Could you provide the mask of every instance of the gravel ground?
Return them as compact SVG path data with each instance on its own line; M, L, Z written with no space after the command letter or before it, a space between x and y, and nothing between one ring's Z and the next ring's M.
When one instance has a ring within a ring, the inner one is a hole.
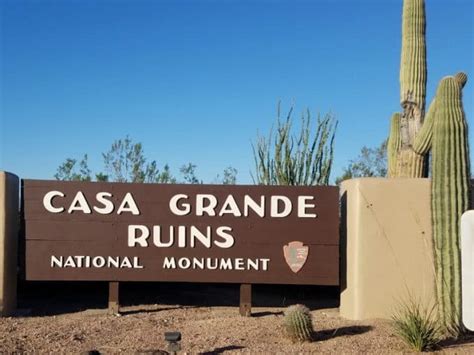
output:
M265 289L257 303L270 303L268 299L284 300L286 305L298 302L309 304L312 311L316 340L310 343L295 344L285 338L282 326L284 306L252 307L252 317L241 317L238 313L238 305L214 305L221 303L233 303L235 299L235 288L213 288L209 294L199 288L177 288L178 294L160 292L161 297L167 304L148 303L140 305L126 305L121 308L121 315L110 315L103 309L76 310L91 307L87 295L59 296L57 290L49 289L50 293L43 291L36 293L29 289L30 298L20 302L20 306L31 306L23 311L29 315L0 319L0 353L83 353L95 350L103 354L126 353L165 353L167 346L163 334L167 331L180 331L182 335L182 353L192 353L217 354L226 352L261 353L405 353L410 351L392 332L389 321L380 320L358 322L348 321L339 317L338 310L334 305L334 292L330 290L328 298L320 297L319 304L310 302L299 294L297 298L287 297L282 289ZM463 354L474 353L474 335L469 335L455 342L448 340L438 352ZM173 297L177 300L199 300L200 305L176 305L169 302ZM205 300L213 306L203 305ZM304 291L312 293L314 289ZM77 300L87 300L82 303Z

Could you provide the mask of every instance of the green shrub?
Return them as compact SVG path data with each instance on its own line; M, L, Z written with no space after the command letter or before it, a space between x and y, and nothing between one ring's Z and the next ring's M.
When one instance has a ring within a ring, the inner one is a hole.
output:
M297 341L301 342L306 341L311 341L313 338L313 334L314 332L312 324L312 319L310 311L306 306L298 304L288 307L284 314L284 326L286 333L292 341Z
M395 333L408 345L415 351L424 351L433 349L438 344L441 339L441 328L434 316L436 314L435 307L428 308L421 306L419 302L414 301L410 301L401 304L399 308L392 317Z

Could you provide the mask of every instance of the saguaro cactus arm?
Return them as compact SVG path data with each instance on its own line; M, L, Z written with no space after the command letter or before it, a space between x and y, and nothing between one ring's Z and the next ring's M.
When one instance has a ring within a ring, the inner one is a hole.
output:
M413 145L413 149L417 154L424 155L428 153L431 148L432 144L433 124L435 119L436 109L436 98L434 98L430 105L423 124L421 129L416 137Z
M465 84L467 83L468 77L466 73L462 72L458 72L454 77L457 81L461 87L462 88L464 88Z
M433 125L435 119L436 111L436 99L435 97L430 105L427 113L422 127L417 136L413 145L413 150L418 154L427 154L431 148L432 143ZM467 75L463 72L458 72L454 77L462 89L464 87L467 81Z
M401 146L400 129L400 121L401 117L400 113L394 113L391 118L390 133L387 145L387 159L388 167L387 171L388 177L393 177L397 176L397 165L398 153Z

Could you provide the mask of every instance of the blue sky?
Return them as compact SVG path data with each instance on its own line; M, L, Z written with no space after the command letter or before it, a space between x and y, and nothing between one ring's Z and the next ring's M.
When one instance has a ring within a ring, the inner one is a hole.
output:
M294 104L297 114L308 107L314 115L331 111L340 120L336 138L333 179L351 159L355 158L363 145L377 146L386 138L391 114L399 110L399 67L402 0L225 1L60 0L2 0L1 5L1 118L0 169L13 172L23 178L51 179L59 165L68 157L78 158L88 152L91 169L102 170L101 152L107 151L114 140L128 135L135 141L142 142L147 157L157 161L161 168L166 162L176 174L183 163L192 162L197 165L197 176L210 183L229 164L238 169L238 183L249 183L253 162L251 144L258 132L267 133L275 120L277 102L281 99L283 111ZM473 49L473 0L427 0L428 103L433 96L441 77L463 70L472 77L464 89L464 106L468 121L472 123L474 90ZM470 127L471 150L474 133Z

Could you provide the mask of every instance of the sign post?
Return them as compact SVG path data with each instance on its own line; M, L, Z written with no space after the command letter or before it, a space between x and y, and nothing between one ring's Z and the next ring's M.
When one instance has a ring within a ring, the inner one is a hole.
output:
M19 180L17 176L7 172L0 171L0 317L9 316L15 313L17 304L17 261L18 239L18 198Z
M252 289L250 284L241 284L240 287L240 299L239 304L240 302L239 309L240 315L247 317L251 315L252 293Z
M119 298L119 282L109 282L108 304L108 309L110 314L118 314L119 312L120 303Z

